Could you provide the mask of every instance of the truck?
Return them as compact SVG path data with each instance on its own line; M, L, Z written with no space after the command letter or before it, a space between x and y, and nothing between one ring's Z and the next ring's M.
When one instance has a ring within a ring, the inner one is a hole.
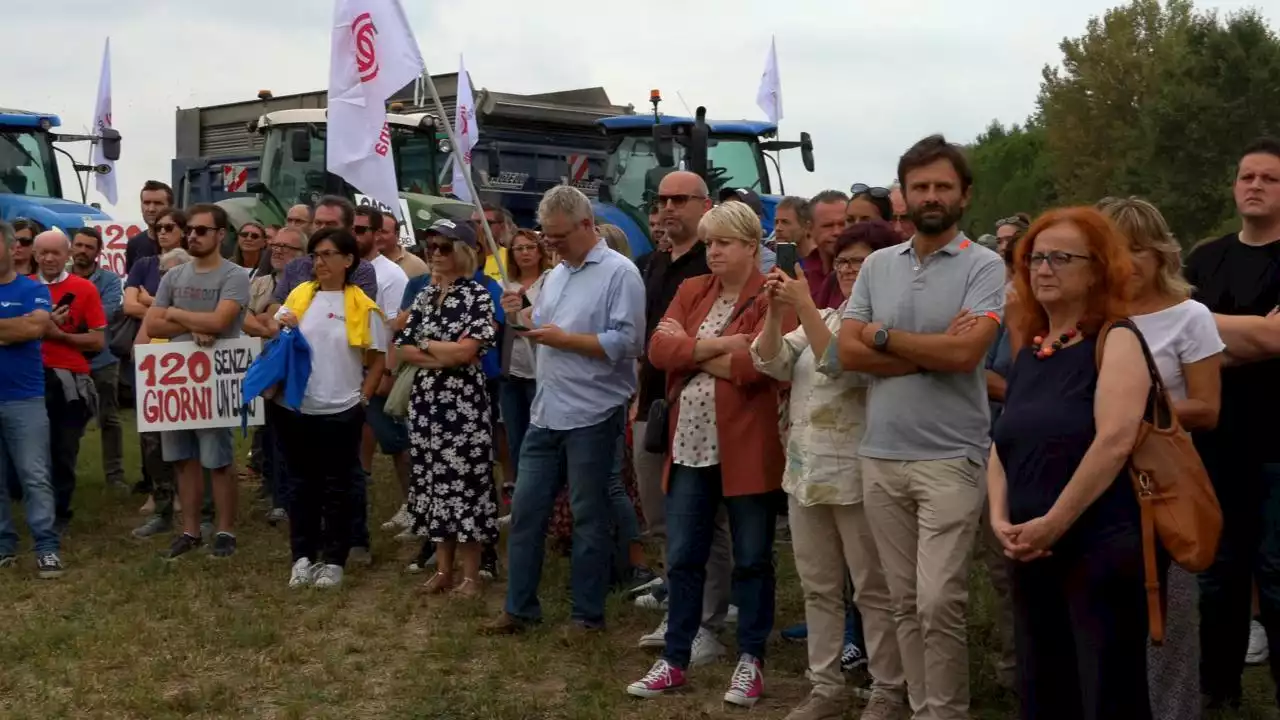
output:
M662 177L680 167L695 172L704 178L714 200L722 188L748 188L760 195L765 209L764 228L766 235L773 231L773 213L782 196L774 194L767 164L772 161L778 177L778 191L784 192L778 159L768 154L793 149L800 149L804 166L808 172L814 171L813 142L808 132L801 132L799 141L777 141L778 126L771 122L747 120L707 121L705 108L698 108L693 118L659 113L660 93L655 90L651 96L653 114L631 114L601 119L597 123L601 132L610 140L606 170L594 209L598 220L619 226L625 231L633 248L652 248L648 223L648 208L654 199Z
M62 125L56 114L0 108L0 219L11 221L18 218L33 219L46 227L67 230L88 226L98 221L110 221L110 217L99 209L86 203L86 186L80 173L105 173L113 171L109 165L90 165L78 162L58 144L70 142L101 142L106 159L116 161L120 154L120 134L108 127L99 136L58 133L54 130ZM65 198L54 152L60 153L71 159L80 190L80 202Z

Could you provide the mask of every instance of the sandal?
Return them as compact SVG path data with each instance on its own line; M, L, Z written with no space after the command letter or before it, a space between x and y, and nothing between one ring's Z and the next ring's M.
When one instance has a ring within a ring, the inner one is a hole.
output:
M484 588L481 582L473 579L467 578L451 591L450 595L465 600L472 600L480 598L483 594Z
M452 578L442 573L438 572L419 587L419 592L428 595L435 595L442 594L448 591L453 587Z

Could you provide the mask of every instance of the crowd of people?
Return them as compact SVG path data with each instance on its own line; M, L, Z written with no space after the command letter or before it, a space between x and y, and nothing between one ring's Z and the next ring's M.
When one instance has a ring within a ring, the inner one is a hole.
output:
M1280 142L1262 139L1242 152L1234 185L1241 231L1199 243L1186 258L1157 208L1136 196L1006 218L978 241L959 230L974 181L961 149L933 135L901 155L896 183L780 200L767 238L763 200L749 189L711 190L701 176L677 169L662 178L648 211L655 251L633 260L625 233L596 223L589 198L568 185L547 191L538 209L539 230L519 228L502 207L483 205L469 222L438 220L403 248L396 216L331 196L289 209L283 226L232 223L216 204L177 209L167 185L148 181L140 195L146 229L128 241L126 279L98 266L103 240L94 229L47 230L26 219L0 226L0 469L10 496L23 502L40 578L61 576L60 537L72 519L79 443L90 420L100 423L104 482L124 487L119 400L136 344L191 341L204 346L243 335L310 349L310 375L271 387L247 467L261 476L269 523L289 523L289 587L339 587L347 566L372 563L367 494L375 451L390 457L404 503L381 528L422 546L408 572L430 572L420 591L462 602L481 597L498 572L499 530L508 530L506 604L483 633L512 636L542 622L539 588L548 539L571 558L571 634L592 636L606 628L606 597L615 588L665 616L638 644L662 654L626 692L647 699L686 687L688 669L724 656L726 627L734 625L737 658L723 699L749 708L763 695L765 659L774 629L778 528L786 526L804 596L805 621L780 635L807 643L811 692L789 720L840 718L850 702L844 669L866 665L864 720L969 717L969 562L980 557L995 587L1000 681L1018 695L1023 718L1198 718L1203 707L1239 707L1243 663L1280 641L1280 460L1265 435L1280 365ZM1163 643L1150 640L1138 503L1126 467L1156 380L1162 381L1215 486L1225 526L1214 565L1198 575L1164 561L1158 574L1167 621ZM230 428L140 433L146 518L135 537L172 536L166 557L235 555L239 477ZM18 540L8 502L0 502L0 567L15 565ZM648 569L646 541L662 559ZM489 253L483 224L499 246Z

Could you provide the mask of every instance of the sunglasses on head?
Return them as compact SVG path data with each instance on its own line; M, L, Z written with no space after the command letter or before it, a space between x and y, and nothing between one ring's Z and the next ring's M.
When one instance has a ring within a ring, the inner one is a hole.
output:
M1017 216L1011 216L1011 217L998 220L995 224L996 228L1006 225L1012 225L1024 229L1028 227L1028 224L1025 219Z
M194 235L202 238L211 232L212 232L218 229L214 227L206 226L191 225L186 228L187 235Z
M869 186L863 183L856 183L851 186L850 191L852 196L856 196L865 194L878 199L886 199L890 197L891 191L886 188Z

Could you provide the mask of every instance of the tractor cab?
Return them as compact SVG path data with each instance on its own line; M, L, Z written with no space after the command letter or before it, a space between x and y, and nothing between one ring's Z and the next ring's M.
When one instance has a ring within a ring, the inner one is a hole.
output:
M102 142L106 158L115 161L120 155L120 135L109 128L99 136L62 134L54 131L60 126L60 119L55 114L0 109L0 219L11 220L21 217L36 220L45 226L66 229L82 227L96 220L110 219L97 208L86 204L85 185L80 173L111 173L109 165L91 165L78 162L65 150L54 143L79 142ZM80 201L65 199L55 152L71 158L80 190Z
M772 231L773 209L780 198L776 196L767 166L772 162L778 179L777 188L782 193L781 171L776 158L767 153L799 147L807 170L813 172L813 145L808 133L801 133L800 141L777 141L777 125L769 122L745 120L711 121L705 120L705 108L699 108L695 118L666 115L656 111L660 98L655 90L651 97L655 113L618 116L596 121L603 133L611 139L607 165L595 213L601 220L623 227L637 257L651 248L647 223L649 206L656 198L658 185L666 174L681 169L695 172L704 178L714 201L722 189L751 189L761 196L766 209L765 234Z

